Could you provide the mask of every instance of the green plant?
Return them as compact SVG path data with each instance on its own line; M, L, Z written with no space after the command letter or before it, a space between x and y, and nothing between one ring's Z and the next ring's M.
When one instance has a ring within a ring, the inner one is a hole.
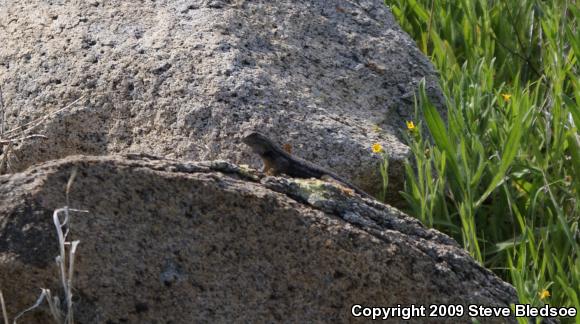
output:
M379 167L379 171L381 176L382 183L381 190L378 197L379 200L384 202L386 198L388 186L388 170L389 164L388 157L388 153L384 151L383 147L379 143L375 143L372 147L372 151L376 154L381 154L382 160Z
M432 60L441 73L441 86L446 98L448 120L444 121L421 89L417 103L417 120L425 120L418 125L416 135L407 138L413 154L413 165L407 164L405 197L409 204L409 213L420 219L427 225L436 227L455 237L475 259L489 267L516 287L520 301L538 306L548 303L559 306L574 306L579 310L580 264L580 233L578 227L580 216L580 137L578 133L580 122L580 95L578 54L580 50L578 23L580 12L576 2L568 0L549 1L525 0L516 2L485 0L388 0L388 4L404 29L416 39L420 47Z

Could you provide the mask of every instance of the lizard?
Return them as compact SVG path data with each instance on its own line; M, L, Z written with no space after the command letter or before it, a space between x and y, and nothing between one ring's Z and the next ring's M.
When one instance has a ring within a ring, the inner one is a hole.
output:
M253 131L244 135L242 142L250 147L252 151L260 156L264 164L264 168L263 172L268 175L275 176L282 174L297 178L317 178L325 181L336 182L344 187L348 188L362 196L374 200L374 198L359 188L335 173L313 163L292 155L284 150L262 133Z

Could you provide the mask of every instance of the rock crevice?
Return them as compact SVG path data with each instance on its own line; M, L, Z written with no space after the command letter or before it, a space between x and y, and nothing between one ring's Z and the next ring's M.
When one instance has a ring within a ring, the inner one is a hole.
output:
M382 1L235 1L223 2L183 1L68 1L64 4L36 1L7 1L0 13L0 82L7 112L6 128L10 130L37 118L52 115L33 131L48 137L19 143L12 157L11 171L20 171L33 164L74 154L99 155L141 152L185 160L208 160L223 159L257 166L260 162L245 150L239 139L244 132L251 129L265 133L281 144L291 144L298 155L344 175L368 192L377 192L380 187L377 165L381 157L370 153L370 146L377 142L383 145L390 158L391 198L403 187L403 160L410 152L399 136L406 121L413 118L412 97L422 79L426 79L429 94L441 103L435 70L396 23ZM50 115L79 98L83 100L58 114Z
M450 238L434 230L424 228L420 223L391 207L345 192L339 187L314 180L297 180L269 176L226 162L183 162L139 155L101 157L76 156L43 164L19 174L0 176L0 282L10 310L21 310L33 304L39 287L60 291L53 261L57 251L51 212L65 204L64 189L73 170L77 173L70 195L71 207L89 210L90 214L74 214L71 219L71 236L81 241L76 262L75 287L77 318L81 323L90 323L96 318L105 321L151 322L172 320L177 322L226 321L352 321L350 307L355 304L392 306L399 304L475 304L505 306L516 300L514 289L480 266ZM29 319L47 320L45 313L35 312Z

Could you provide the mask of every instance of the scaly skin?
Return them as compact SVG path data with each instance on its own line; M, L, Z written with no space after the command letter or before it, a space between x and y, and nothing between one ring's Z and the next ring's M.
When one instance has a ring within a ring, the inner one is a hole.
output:
M353 190L357 193L367 198L374 199L373 197L338 175L331 171L300 158L293 156L285 151L266 136L258 132L251 132L244 136L242 141L252 149L254 153L258 154L262 159L264 164L264 168L263 172L269 175L276 176L281 174L285 174L291 177L300 178L315 178L323 180L329 179Z

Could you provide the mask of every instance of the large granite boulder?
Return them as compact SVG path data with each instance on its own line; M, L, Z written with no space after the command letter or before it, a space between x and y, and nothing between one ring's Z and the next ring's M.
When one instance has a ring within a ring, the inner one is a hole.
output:
M74 277L73 302L77 323L195 323L352 322L351 309L353 305L392 307L399 305L468 304L506 307L517 300L514 289L474 261L455 241L388 206L353 194L321 181L268 177L225 162L183 162L139 156L113 157L88 157L76 156L43 164L21 173L0 176L0 284L11 317L34 303L41 288L49 288L55 294L62 295L54 258L59 253L52 216L54 210L66 204L66 187L72 173L77 175L70 188L68 201L71 208L86 209L89 213L71 213L69 238L79 240ZM21 318L20 323L49 323L48 313L37 309ZM464 318L418 318L413 322L467 323L470 319ZM481 323L506 323L514 319L484 318Z
M178 159L199 160L223 159L257 166L259 161L244 150L239 140L244 131L251 129L263 132L282 144L291 144L297 155L332 169L371 193L379 189L378 165L381 156L371 154L370 147L375 142L382 143L391 158L391 193L387 200L396 204L403 181L402 162L409 152L400 139L400 130L413 115L412 99L420 81L425 77L429 94L437 101L440 97L433 68L395 21L382 0L200 1L123 1L119 0L21 1L0 1L0 80L6 113L6 137L19 138L27 134L46 135L19 142L10 152L10 171L19 171L35 163L76 154L100 155L117 153L144 152Z

